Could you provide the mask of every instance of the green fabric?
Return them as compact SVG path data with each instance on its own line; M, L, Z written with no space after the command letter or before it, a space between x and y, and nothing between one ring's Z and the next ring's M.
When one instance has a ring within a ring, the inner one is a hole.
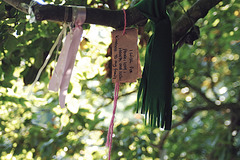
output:
M171 101L172 95L172 81L173 77L172 58L172 47L171 28L171 24L168 16L166 10L165 0L141 0L135 7L141 11L152 23L153 33L148 43L145 57L145 61L142 78L140 84L138 92L137 103L137 112L141 107L141 113L145 113L145 122L148 117L148 122L151 126L156 127L160 127L169 130L171 129L172 113Z

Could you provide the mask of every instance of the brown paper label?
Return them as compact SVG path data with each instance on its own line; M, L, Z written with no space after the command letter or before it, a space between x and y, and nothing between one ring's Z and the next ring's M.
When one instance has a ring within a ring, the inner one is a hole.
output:
M124 35L122 35L123 31L121 30L117 30L112 32L112 81L113 83L120 82L118 83L134 82L139 78L141 78L141 73L140 60L138 50L137 42L138 38L137 29L127 29Z

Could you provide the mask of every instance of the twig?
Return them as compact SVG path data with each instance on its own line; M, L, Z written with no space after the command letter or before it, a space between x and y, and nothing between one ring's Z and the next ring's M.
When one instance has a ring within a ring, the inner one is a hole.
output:
M176 44L188 31L192 26L198 19L205 17L209 10L223 0L198 0L187 12L187 14L183 14L178 20L173 27L173 43ZM87 8L87 12L86 23L102 25L111 27L115 28L119 28L123 26L124 22L122 17L123 15L121 10L117 11L106 10L95 8ZM46 5L42 5L38 4L33 7L36 18L39 21L44 20L57 21L64 22L64 15L66 6ZM135 25L142 22L146 20L145 15L144 17L140 11L133 7L133 8L126 10L127 18L127 26ZM21 8L21 3L29 4L30 0L3 0L7 3L11 5L21 11L27 14L27 9L22 7ZM70 5L69 10L69 15L66 22L72 22L71 7ZM167 5L177 0L167 0ZM193 21L191 22L189 20L189 15L191 15L190 19Z
M204 99L208 104L208 105L213 106L215 106L215 103L208 98L200 89L195 86L191 84L187 81L185 80L181 80L181 82L187 86L192 89Z

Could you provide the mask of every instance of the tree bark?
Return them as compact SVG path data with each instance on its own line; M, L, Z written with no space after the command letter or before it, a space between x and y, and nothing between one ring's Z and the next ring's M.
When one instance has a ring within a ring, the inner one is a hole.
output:
M198 0L186 13L181 16L173 27L173 44L177 43L191 28L198 19L205 17L210 9L216 5L223 0ZM116 28L122 28L124 23L123 13L121 10L117 11L110 10L106 10L95 8L87 8L86 20L85 23L102 25L111 27ZM63 22L65 15L65 11L67 8L68 17L64 20L67 22L72 22L72 6L43 5L38 4L33 6L33 8L36 18L39 21L46 20ZM127 26L138 24L146 21L146 18L142 15L140 11L133 7L126 10L127 18ZM9 4L21 11L25 13L28 13L27 9L22 6L23 3L28 4L30 3L30 0L2 0ZM168 5L176 0L167 0Z

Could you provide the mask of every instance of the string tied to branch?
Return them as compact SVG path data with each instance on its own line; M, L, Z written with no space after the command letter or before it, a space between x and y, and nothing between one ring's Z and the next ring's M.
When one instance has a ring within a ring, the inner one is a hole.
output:
M113 132L114 122L117 105L117 101L118 99L119 89L120 83L117 81L116 83L115 81L114 97L114 106L111 120L108 131L107 138L106 146L109 147L108 158L108 160L112 159L111 158L111 154L112 142ZM123 35L125 35L126 31L126 13L125 9L121 9L123 10L124 18L124 28L122 34Z
M36 22L35 13L34 15L33 7L34 5L39 4L44 5L48 3L46 3L42 0L31 0L29 4L23 3L21 3L21 6L27 10L30 17L29 20L30 23L32 23Z

